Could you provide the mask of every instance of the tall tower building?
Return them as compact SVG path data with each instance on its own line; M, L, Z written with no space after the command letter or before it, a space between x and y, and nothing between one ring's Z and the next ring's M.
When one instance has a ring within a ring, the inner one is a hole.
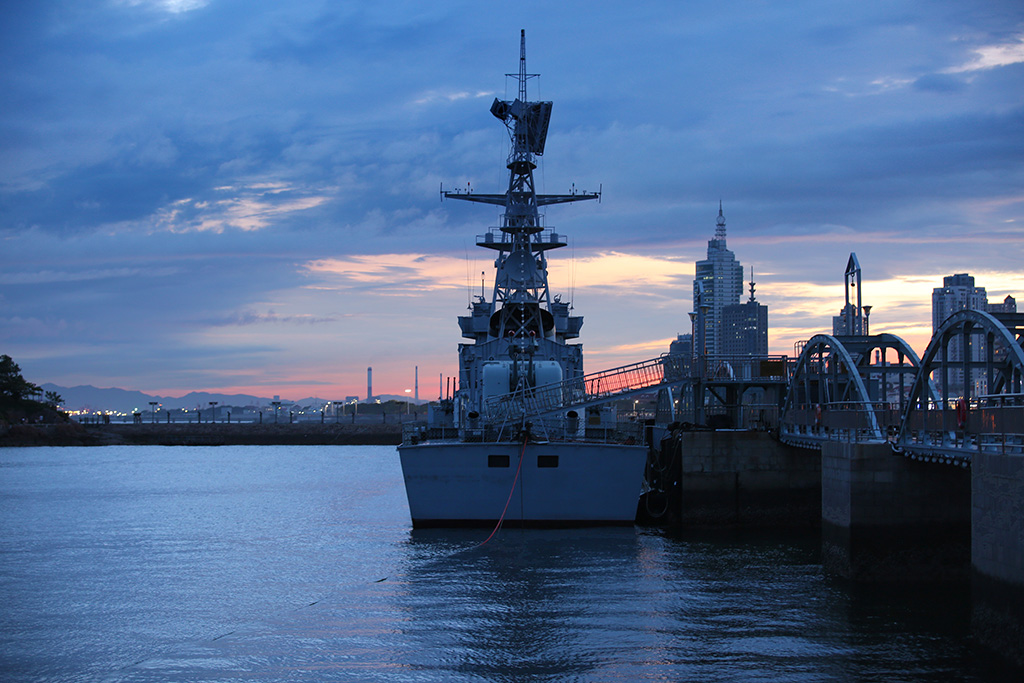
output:
M722 341L721 324L723 319L723 309L727 306L739 303L743 292L743 269L736 259L734 254L726 248L726 224L721 203L717 219L714 239L708 241L707 259L696 262L693 292L693 310L697 312L704 308L703 323L703 330L696 330L698 344L703 343L703 348L697 351L709 356L720 355L724 353Z
M966 273L962 273L944 277L943 282L943 287L933 289L932 300L932 312L933 334L950 315L961 310L977 310L984 311L988 310L986 288L975 286L975 278Z
M724 307L721 325L722 340L722 353L728 356L763 356L768 354L768 307L757 302L754 296L755 284L753 277L753 271L751 267L751 279L749 283L750 296L747 302L728 305Z
M943 277L943 287L933 289L932 302L933 335L947 318L954 313L963 310L977 310L984 311L988 309L986 288L975 286L975 278L966 273L961 273ZM948 393L943 389L941 376L935 380L937 387L942 393L952 396L971 394L977 395L977 391L967 391L964 385L964 375L963 370L954 366L949 370L949 382ZM963 361L964 357L963 341L958 337L950 340L947 349L948 357L947 362ZM979 347L970 349L970 360L982 360L983 349ZM980 368L971 372L971 382L975 383L983 378Z

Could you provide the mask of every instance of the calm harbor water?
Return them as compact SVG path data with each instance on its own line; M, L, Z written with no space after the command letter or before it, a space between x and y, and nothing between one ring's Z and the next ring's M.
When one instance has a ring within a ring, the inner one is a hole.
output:
M967 588L856 588L821 573L817 537L756 534L671 537L645 529L503 530L486 546L478 547L490 530L411 530L395 448L394 447L145 447L0 449L0 681L773 681L967 681L1016 680L970 643Z

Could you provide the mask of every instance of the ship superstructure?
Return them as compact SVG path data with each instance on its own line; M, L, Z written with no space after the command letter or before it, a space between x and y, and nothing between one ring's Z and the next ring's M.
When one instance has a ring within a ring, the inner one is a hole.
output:
M511 102L495 99L489 111L506 125L510 139L508 188L504 194L476 194L468 192L444 192L446 198L504 206L500 225L477 237L476 245L497 252L495 280L490 302L481 294L472 302L470 315L458 317L463 337L474 341L460 345L460 387L457 397L461 416L481 413L488 398L580 376L583 372L582 346L566 342L579 336L583 317L571 315L571 304L551 294L548 282L547 251L566 246L566 237L545 226L540 208L548 205L599 199L600 192L576 192L553 195L537 195L534 179L536 158L543 155L552 108L551 101L528 101L527 82L538 75L526 72L525 30L521 34L519 73L505 75L517 79L519 96Z

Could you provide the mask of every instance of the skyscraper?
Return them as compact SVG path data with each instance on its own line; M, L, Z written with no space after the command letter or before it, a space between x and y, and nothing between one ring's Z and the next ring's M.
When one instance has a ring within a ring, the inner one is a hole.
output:
M763 356L768 354L768 307L757 302L754 296L755 286L753 279L753 269L751 269L751 279L749 283L750 296L747 302L727 305L723 309L721 328L722 353L728 356Z
M994 313L1016 313L1016 302L1012 296L1007 296L1002 303L988 304L986 288L975 285L975 278L965 272L944 277L942 288L933 288L932 301L933 335L950 315L962 310L976 310ZM949 396L984 393L987 389L984 373L979 367L971 371L970 381L973 386L973 391L964 386L963 370L954 366L949 371ZM947 348L948 355L947 362L963 361L964 357L963 343L960 337L950 339ZM974 361L982 361L985 353L983 338L972 339L969 360ZM942 378L937 378L936 383L941 390Z
M717 219L714 239L708 241L707 258L696 263L693 293L693 310L697 312L704 308L703 321L703 329L695 331L698 337L698 352L710 356L716 356L724 353L721 323L723 319L723 309L727 306L739 303L743 290L743 269L736 259L734 254L726 248L726 224L721 203Z
M942 288L933 288L932 301L932 312L933 334L951 314L961 310L987 310L987 294L985 288L975 286L975 278L966 273L962 273L944 277Z

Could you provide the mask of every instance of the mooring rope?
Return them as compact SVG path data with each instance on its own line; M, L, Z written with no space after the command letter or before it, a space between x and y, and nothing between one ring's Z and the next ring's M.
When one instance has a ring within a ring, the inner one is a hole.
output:
M488 543L494 536L502 525L519 478L522 464L524 459L526 446L529 438L528 432L523 435L523 443L516 472L511 489L502 513L495 527L489 536L481 543L475 547L480 547Z

